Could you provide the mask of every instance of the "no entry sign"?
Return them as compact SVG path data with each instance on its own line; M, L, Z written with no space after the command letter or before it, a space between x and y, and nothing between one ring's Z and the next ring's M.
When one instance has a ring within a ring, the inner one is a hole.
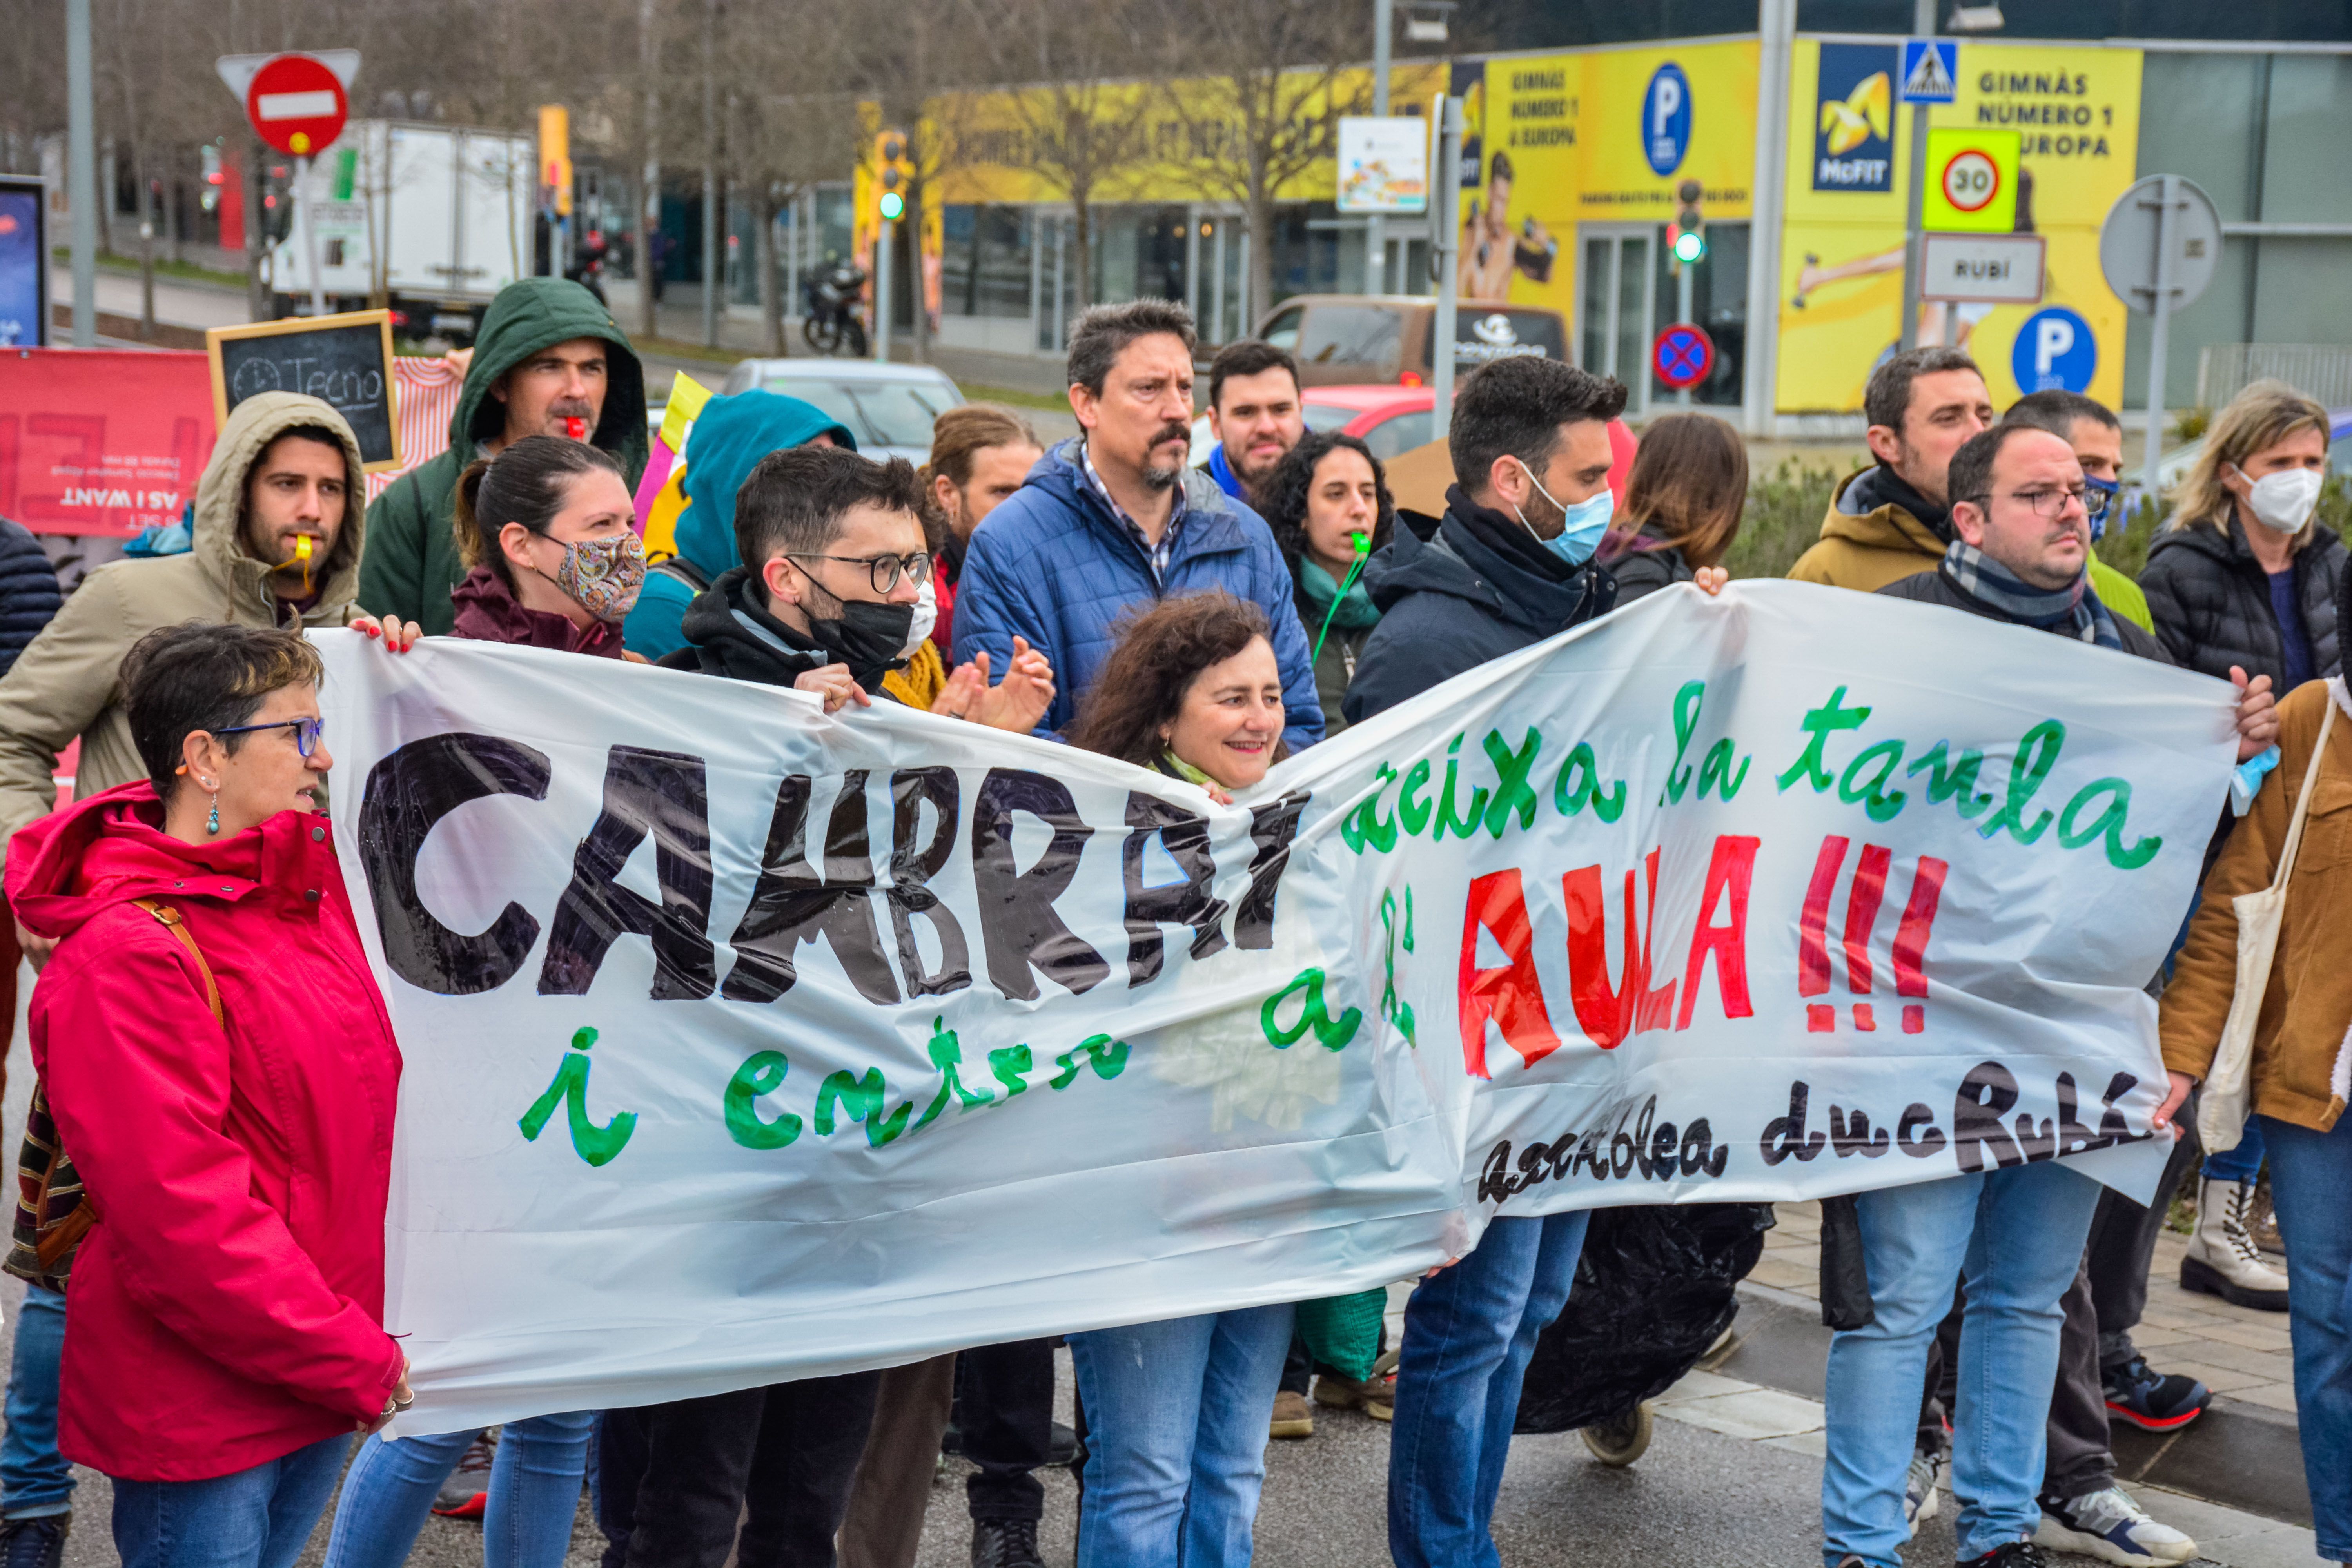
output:
M1654 342L1653 366L1657 378L1671 389L1684 389L1706 379L1715 363L1715 347L1704 329L1693 323L1676 323L1664 328Z
M342 81L324 61L306 54L291 53L270 58L254 75L245 93L247 116L263 142L281 153L299 156L310 156L332 143L344 127L349 107Z

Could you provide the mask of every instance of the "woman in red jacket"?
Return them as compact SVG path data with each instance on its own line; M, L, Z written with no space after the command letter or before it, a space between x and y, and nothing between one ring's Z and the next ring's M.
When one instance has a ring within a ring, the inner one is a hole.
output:
M286 1568L303 1546L332 1489L354 1430L373 1430L409 1401L405 1357L382 1326L383 1224L401 1057L356 931L317 794L331 760L319 735L319 658L298 634L193 623L152 633L125 659L126 709L150 780L111 789L31 824L10 843L5 889L24 927L58 943L30 1002L30 1044L61 1137L96 1215L71 1267L58 1445L68 1457L114 1478L114 1542L129 1568Z

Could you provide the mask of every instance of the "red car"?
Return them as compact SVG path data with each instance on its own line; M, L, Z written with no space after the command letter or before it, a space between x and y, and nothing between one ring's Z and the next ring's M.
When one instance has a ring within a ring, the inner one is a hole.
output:
M1384 463L1431 441L1433 394L1430 388L1381 384L1307 386L1301 393L1305 424L1309 430L1335 430L1358 437ZM1610 429L1613 459L1610 479L1612 486L1622 499L1636 440L1621 420L1612 420ZM1192 424L1192 463L1204 462L1213 443L1205 413Z

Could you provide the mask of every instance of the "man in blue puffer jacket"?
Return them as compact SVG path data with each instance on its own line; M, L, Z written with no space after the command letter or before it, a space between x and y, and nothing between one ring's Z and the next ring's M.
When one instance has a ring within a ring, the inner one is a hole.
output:
M0 674L4 672L56 614L63 602L57 572L36 537L20 524L0 517Z
M1068 395L1083 433L1045 453L1020 490L993 510L973 534L957 594L953 658L959 665L985 651L994 670L1008 668L1015 634L1049 658L1061 686L1038 731L1050 736L1066 728L1114 643L1121 613L1168 595L1221 588L1261 606L1271 626L1286 710L1286 742L1294 752L1322 738L1323 722L1304 630L1294 607L1290 577L1266 523L1207 476L1188 469L1194 334L1190 312L1172 301L1144 300L1088 309L1072 328L1067 362Z

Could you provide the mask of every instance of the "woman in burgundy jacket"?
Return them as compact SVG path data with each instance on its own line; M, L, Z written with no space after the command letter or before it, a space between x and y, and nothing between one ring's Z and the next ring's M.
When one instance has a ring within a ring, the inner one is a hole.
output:
M371 1430L408 1402L405 1357L383 1327L383 1226L401 1055L357 934L318 796L331 759L319 734L319 658L299 634L193 623L152 633L125 659L126 709L149 778L80 801L21 830L7 855L6 890L21 924L57 943L30 1002L30 1044L58 1127L96 1217L73 1258L62 1375L60 1449L114 1479L113 1534L125 1563L164 1568L196 1562L282 1568L297 1555L331 1493L354 1430Z
M646 662L623 649L621 623L635 602L646 570L629 490L614 460L593 445L555 437L529 436L467 467L457 484L455 526L459 556L471 570L455 591L455 637ZM506 1423L497 1442L486 1489L475 1485L488 1443L473 1429L368 1442L354 1458L342 1487L326 1559L328 1568L400 1568L431 1511L484 1519L484 1568L560 1568L566 1559L597 1415L593 1411L542 1415ZM383 629L387 651L404 652L415 629L389 616Z

